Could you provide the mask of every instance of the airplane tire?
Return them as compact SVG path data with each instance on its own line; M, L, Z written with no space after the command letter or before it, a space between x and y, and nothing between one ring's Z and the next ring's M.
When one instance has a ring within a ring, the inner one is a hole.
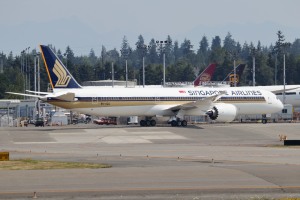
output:
M173 126L173 127L178 125L178 122L176 120L172 120L171 122L171 126Z
M186 127L187 126L187 122L188 121L184 120L181 122L181 126Z
M150 126L151 124L150 120L146 120L146 126Z
M140 120L140 126L146 126L146 121L144 120Z
M155 120L151 120L150 123L151 126L156 126L156 121Z

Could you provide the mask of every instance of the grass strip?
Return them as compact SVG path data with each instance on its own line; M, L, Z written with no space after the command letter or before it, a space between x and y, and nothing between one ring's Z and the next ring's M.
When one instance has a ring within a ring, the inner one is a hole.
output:
M0 170L40 170L61 169L91 169L108 168L112 167L111 165L103 164L92 163L72 162L51 161L34 160L30 159L17 159L19 160L1 161L0 162Z

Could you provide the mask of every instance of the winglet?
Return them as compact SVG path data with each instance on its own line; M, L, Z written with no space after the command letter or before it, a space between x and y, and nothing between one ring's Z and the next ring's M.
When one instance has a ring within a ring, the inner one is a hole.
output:
M213 63L209 65L208 65L204 71L193 81L195 82L193 82L195 87L200 85L201 82L205 82L210 81L215 70L216 66L216 65L217 64Z
M62 88L69 88L67 89L74 88L81 88L81 87L57 56L49 47L44 45L40 45L40 48L45 65L51 85L53 89Z

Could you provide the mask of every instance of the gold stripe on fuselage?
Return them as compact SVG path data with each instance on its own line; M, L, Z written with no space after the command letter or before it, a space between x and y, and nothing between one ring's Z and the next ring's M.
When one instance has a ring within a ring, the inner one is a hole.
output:
M86 108L107 107L112 107L133 106L145 106L166 105L174 105L174 106L178 105L182 105L193 102L195 101L94 101L96 102L90 101L77 101L69 102L58 100L50 100L47 102L53 105L68 109L81 108ZM217 101L217 103L232 103L230 104L239 103L246 103L244 102L251 103L265 103L266 101L262 99L262 100L257 99L252 101L246 100L233 100Z

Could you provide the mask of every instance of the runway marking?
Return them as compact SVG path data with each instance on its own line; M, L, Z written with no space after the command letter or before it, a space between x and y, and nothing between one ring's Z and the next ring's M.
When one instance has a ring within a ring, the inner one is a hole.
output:
M101 139L101 140L106 143L109 144L120 144L137 143L153 143L150 141L139 137L131 136L108 136Z
M150 140L161 140L166 139L170 140L175 139L187 139L183 136L182 136L175 134L171 132L166 131L162 131L160 132L136 132L132 133L128 132L126 134L118 135L108 136L101 138L101 141L106 143L109 144L119 144L138 143L154 143Z
M67 133L63 132L57 133L49 133L49 136L53 138L56 141L34 141L14 142L14 144L65 144L73 143L71 144L94 143L98 143L100 142L110 144L141 144L152 143L156 140L182 140L187 139L186 137L179 135L173 133L168 131L158 131L154 132L150 131L141 132L143 131L135 132L131 132L124 130L119 130L113 131L110 129L104 130L106 131L97 132L87 129L83 132Z

